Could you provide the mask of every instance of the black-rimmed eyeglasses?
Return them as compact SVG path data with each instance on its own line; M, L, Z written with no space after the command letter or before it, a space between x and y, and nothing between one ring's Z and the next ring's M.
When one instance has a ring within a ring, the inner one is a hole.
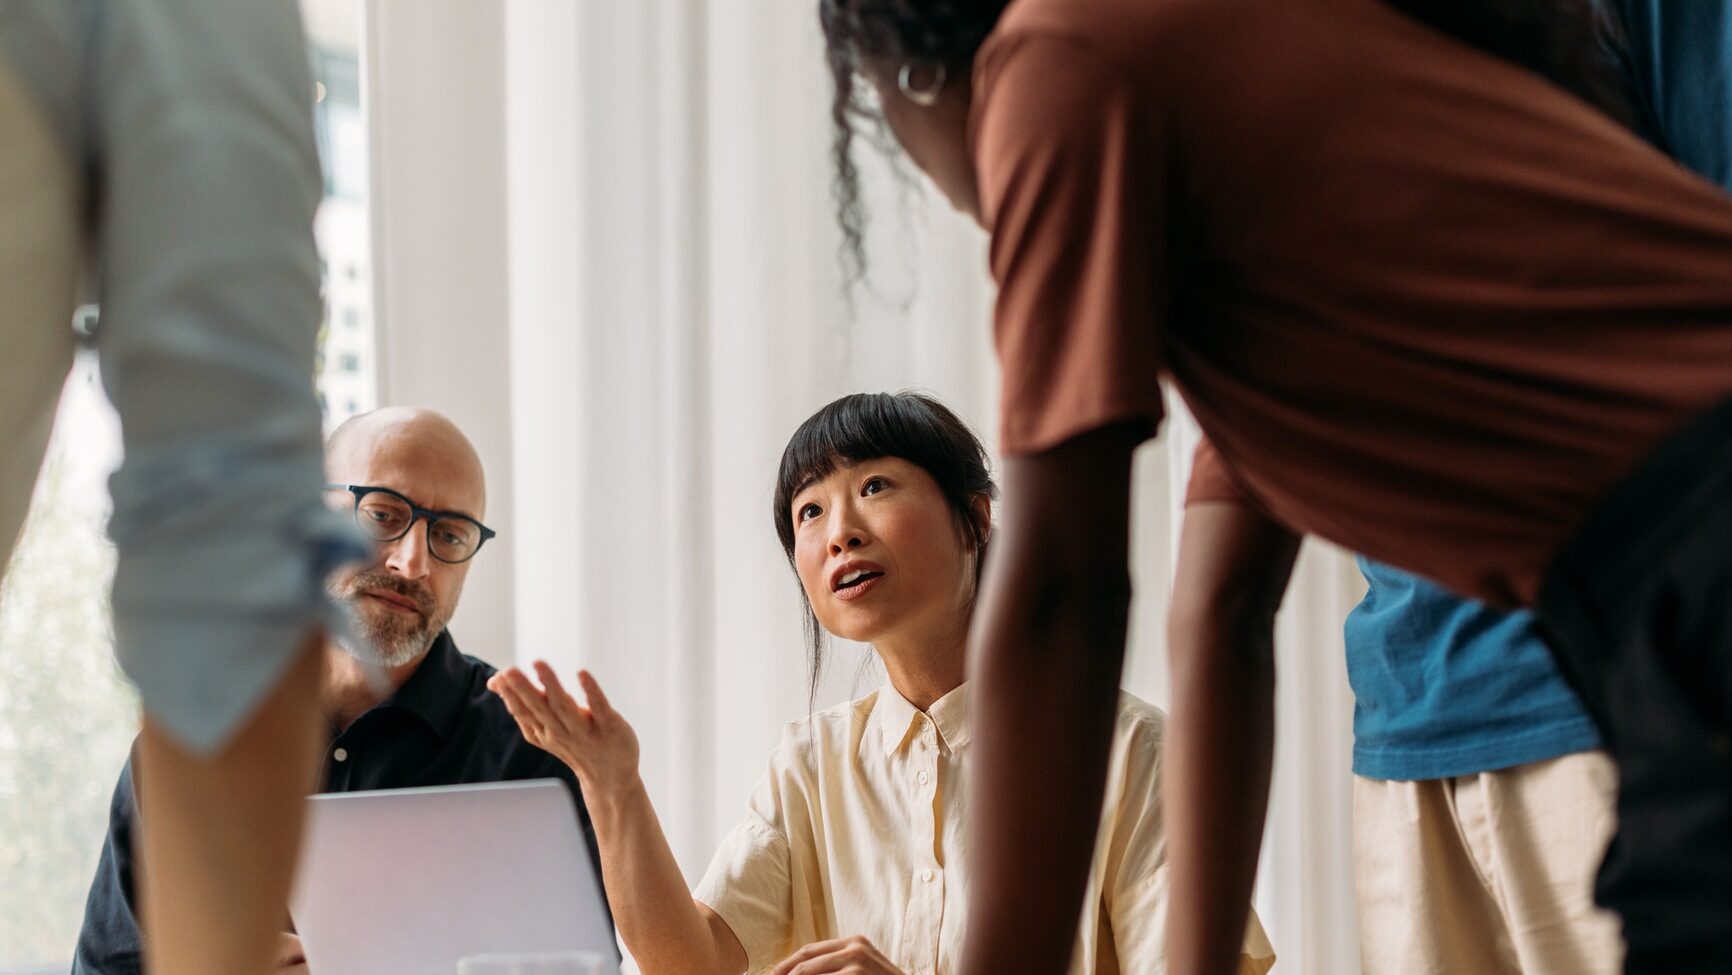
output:
M437 560L448 563L462 563L473 557L485 542L498 534L473 518L456 512L435 511L419 507L400 493L385 487L345 484L327 484L327 490L346 490L354 496L355 522L368 536L379 542L392 542L404 537L419 519L426 523L428 551Z

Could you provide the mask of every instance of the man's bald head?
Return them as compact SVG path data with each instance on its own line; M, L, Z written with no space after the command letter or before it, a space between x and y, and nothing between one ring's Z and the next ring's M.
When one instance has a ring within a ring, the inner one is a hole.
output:
M461 512L479 520L485 518L485 475L478 453L465 435L451 420L433 410L392 405L345 420L328 438L325 451L327 474L336 482L391 487L424 507ZM368 474L387 470L412 480L414 484L388 483Z
M405 407L388 407L352 418L340 425L326 442L326 466L329 479L338 484L388 489L423 510L464 515L479 521L485 518L485 478L480 459L472 444L449 419L431 410ZM366 644L343 648L361 660L391 668L418 663L452 617L473 559L455 563L438 560L429 549L427 519L419 517L398 540L381 542L374 563L341 570L329 581L332 595L354 607L356 627Z

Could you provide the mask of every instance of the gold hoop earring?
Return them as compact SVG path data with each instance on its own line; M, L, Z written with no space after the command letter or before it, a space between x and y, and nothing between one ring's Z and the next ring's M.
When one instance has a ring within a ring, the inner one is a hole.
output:
M947 78L946 71L943 65L934 66L935 77L930 86L923 89L914 86L912 76L916 66L913 62L903 63L899 71L897 81L898 89L905 98L916 105L929 108L936 104Z

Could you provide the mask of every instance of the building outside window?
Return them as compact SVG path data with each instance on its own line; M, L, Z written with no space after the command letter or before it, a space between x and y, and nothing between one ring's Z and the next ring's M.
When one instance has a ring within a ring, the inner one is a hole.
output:
M319 387L329 429L354 414L377 406L375 343L372 321L371 243L367 195L368 167L366 118L363 111L359 0L303 0L316 78L315 122L325 175L325 198L318 213L315 230L323 258L326 325L322 332L322 364Z

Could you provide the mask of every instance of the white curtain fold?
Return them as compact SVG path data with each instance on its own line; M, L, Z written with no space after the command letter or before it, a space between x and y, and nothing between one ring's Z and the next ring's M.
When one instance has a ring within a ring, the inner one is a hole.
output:
M844 392L917 387L938 394L993 442L997 391L983 235L919 188L868 161L871 286L850 316L841 286L830 186L829 82L810 0L435 0L424 6L373 0L375 29L401 18L445 17L503 37L503 57L473 62L497 97L451 99L435 126L394 117L404 87L470 84L460 38L446 37L446 76L426 57L375 64L372 104L377 181L479 150L469 141L505 130L496 161L472 176L504 183L473 188L447 164L445 208L473 199L505 224L503 327L484 326L500 347L475 353L504 375L456 397L395 370L389 396L443 406L509 437L490 452L490 478L510 516L509 617L468 612L455 623L459 640L501 661L547 659L563 672L589 667L640 733L645 778L682 867L695 882L721 836L737 821L784 723L808 713L797 585L776 542L769 507L776 464L788 435L814 409ZM1339 624L1361 589L1349 560L1325 546L1308 545L1279 621L1278 756L1257 904L1281 957L1278 971L1335 975L1357 972L1349 851L1351 700L1345 684ZM1161 439L1139 453L1134 546L1136 595L1125 687L1165 707L1170 701L1162 633L1194 427L1178 408ZM427 222L379 219L384 291L441 290L471 272L448 256L392 263L393 247L428 248L402 236ZM409 322L382 299L386 358L413 334L474 334L483 327L421 300ZM816 707L868 690L874 674L857 683L863 649L838 645Z

